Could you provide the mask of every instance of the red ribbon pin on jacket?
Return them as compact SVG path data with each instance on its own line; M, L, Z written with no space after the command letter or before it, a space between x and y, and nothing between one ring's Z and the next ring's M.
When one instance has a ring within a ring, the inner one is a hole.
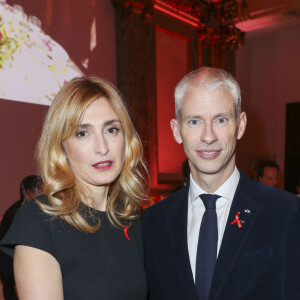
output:
M235 215L235 220L230 223L232 224L237 223L238 227L241 228L242 226L240 220L240 212L237 212Z

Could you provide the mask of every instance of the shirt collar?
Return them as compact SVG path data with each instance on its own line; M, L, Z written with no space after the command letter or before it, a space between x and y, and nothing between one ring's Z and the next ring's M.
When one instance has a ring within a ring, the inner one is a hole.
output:
M240 178L240 174L237 168L236 166L232 174L214 193L228 200L232 201L238 184ZM205 191L199 186L197 184L193 179L191 173L190 175L190 179L189 198L191 202L195 201L199 195L203 194L208 192Z

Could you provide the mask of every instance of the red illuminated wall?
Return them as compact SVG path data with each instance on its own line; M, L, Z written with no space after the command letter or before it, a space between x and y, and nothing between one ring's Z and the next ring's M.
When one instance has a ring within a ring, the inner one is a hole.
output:
M156 29L156 75L157 97L157 117L158 161L158 173L181 173L181 164L186 158L182 145L178 145L174 140L170 126L170 120L175 118L174 91L174 88L181 79L188 71L188 42L186 38L171 33L158 27Z
M2 215L7 207L19 199L19 186L21 181L24 177L37 172L34 166L33 159L36 144L41 130L44 117L49 107L47 106L12 101L0 100L0 119L1 137L0 158L1 162L0 175L1 192L0 211L0 215Z
M279 165L281 170L280 177L281 188L283 185L285 142L285 125L286 103L300 102L299 85L299 78L300 62L299 58L300 48L300 20L289 22L285 25L279 25L266 29L257 30L247 33L245 45L236 53L236 75L241 86L243 107L248 115L248 123L245 135L238 144L237 158L239 164L244 172L248 173L250 168L251 158L262 156L274 157Z

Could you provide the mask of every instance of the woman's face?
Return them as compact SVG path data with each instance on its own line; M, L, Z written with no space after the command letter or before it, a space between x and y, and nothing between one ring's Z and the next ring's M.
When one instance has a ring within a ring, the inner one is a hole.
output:
M97 193L98 187L108 186L115 180L120 173L124 164L125 150L125 139L123 129L119 119L105 98L101 98L91 103L84 113L81 121L79 127L73 135L64 141L64 148L70 166L76 177L88 187L92 191Z

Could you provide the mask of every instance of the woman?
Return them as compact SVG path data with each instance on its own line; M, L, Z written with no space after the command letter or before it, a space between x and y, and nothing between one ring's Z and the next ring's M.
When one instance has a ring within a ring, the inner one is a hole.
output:
M139 224L140 202L145 196L143 174L147 174L143 158L142 145L130 119L124 103L115 88L106 81L93 77L83 77L74 79L65 85L57 95L48 112L36 153L37 164L44 181L44 194L24 205L18 213L12 227L1 243L7 252L12 253L15 245L14 265L16 285L20 299L56 300L111 299L146 299L147 291L145 273L143 267L143 255Z

